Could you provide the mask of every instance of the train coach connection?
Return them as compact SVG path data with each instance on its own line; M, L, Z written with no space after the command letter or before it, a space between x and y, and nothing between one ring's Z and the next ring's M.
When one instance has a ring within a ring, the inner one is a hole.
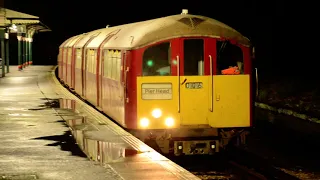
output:
M163 154L172 153L176 155L213 154L224 148L235 138L243 141L248 128L252 126L253 89L252 80L252 46L248 39L232 28L216 20L202 16L189 14L185 10L180 14L128 24L103 28L69 38L59 46L58 67L60 80L84 99L105 113L124 128L143 141L155 142Z

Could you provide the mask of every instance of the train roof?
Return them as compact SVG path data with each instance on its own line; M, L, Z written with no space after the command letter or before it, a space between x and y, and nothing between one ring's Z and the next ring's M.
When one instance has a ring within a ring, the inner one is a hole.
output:
M205 36L210 37L224 38L236 40L239 43L246 46L250 46L250 40L234 29L223 23L214 19L199 15L183 14L179 14L150 20L127 24L111 27L107 27L76 36L67 40L67 43L62 43L60 47L71 47L74 43L75 39L80 39L75 46L77 48L82 48L91 37L95 37L87 44L87 48L98 48L107 36L111 34L115 35L105 43L103 48L106 47L113 49L134 49L163 40L179 37Z

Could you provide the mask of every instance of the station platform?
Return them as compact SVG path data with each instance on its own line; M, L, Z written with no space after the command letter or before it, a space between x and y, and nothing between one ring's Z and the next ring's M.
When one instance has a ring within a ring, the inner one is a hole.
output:
M121 128L90 106L86 104L60 85L54 74L54 66L30 66L21 71L13 65L6 77L0 78L0 179L22 179L26 180L37 179L51 180L55 179L60 180L66 179L71 180L93 180L106 179L115 180L119 179L124 180L128 179L132 180L157 179L169 180L184 179L192 180L199 178L163 156Z

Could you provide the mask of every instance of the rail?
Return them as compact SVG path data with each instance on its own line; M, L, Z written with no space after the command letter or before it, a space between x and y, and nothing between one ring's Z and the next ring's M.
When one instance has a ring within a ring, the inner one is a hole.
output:
M242 174L246 175L254 179L280 179L293 180L297 180L300 179L296 177L286 173L283 171L277 168L277 167L267 160L259 156L245 150L241 148L235 147L231 147L229 148L227 153L229 161L228 163L237 170L240 170Z

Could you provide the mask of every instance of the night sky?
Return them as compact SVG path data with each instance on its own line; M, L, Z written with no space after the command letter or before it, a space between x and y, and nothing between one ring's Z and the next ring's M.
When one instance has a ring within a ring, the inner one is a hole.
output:
M211 0L181 1L181 3L166 0L156 1L104 1L92 0L88 1L62 0L47 1L43 0L5 0L5 8L14 10L40 17L41 22L47 25L52 31L36 34L34 37L34 64L56 64L59 45L65 40L70 37L78 34L105 27L107 25L113 26L176 14L180 14L184 8L189 10L189 14L195 14L207 16L225 23L234 28L247 37L253 42L256 47L258 65L265 69L275 66L272 62L278 62L277 57L274 56L275 46L273 39L274 29L276 20L282 17L282 10L283 6L282 1L269 1L231 0L219 1ZM11 35L11 64L15 64L16 60L16 38Z

